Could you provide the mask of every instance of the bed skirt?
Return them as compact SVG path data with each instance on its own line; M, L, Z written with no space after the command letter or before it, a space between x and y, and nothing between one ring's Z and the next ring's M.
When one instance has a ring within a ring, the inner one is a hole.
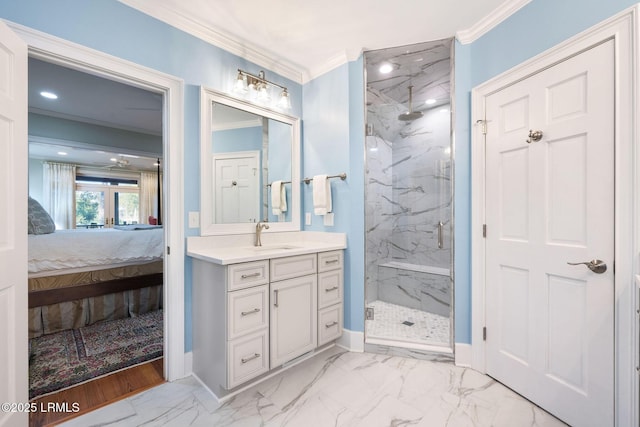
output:
M42 335L85 326L98 322L136 316L162 308L163 285L162 284L135 289L125 290L118 292L61 302L29 308L29 338L34 338ZM106 270L40 278L29 279L29 291L39 291L47 289L63 289L69 286L81 284L88 286L98 286L106 281L128 277L144 276L162 271L162 261L141 266L132 266Z

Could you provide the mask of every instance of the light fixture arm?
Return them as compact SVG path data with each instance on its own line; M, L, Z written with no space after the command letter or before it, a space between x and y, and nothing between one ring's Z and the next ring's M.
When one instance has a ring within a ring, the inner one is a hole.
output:
M275 86L287 92L287 88L279 84L270 81L266 79L264 71L260 71L258 75L253 74L240 69L238 69L238 73L243 76L247 76L247 84L256 83L249 80L252 79L257 82L269 85Z

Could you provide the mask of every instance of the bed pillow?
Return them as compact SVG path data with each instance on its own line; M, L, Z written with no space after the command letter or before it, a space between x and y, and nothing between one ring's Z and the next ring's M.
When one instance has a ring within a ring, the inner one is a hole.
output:
M55 232L55 224L51 217L43 207L36 200L29 197L28 200L28 234L49 234Z

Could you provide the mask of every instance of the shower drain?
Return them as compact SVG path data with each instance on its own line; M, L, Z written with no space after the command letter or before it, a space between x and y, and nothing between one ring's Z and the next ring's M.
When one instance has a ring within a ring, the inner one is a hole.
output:
M401 323L407 326L413 326L414 324L414 322L406 321L404 321Z

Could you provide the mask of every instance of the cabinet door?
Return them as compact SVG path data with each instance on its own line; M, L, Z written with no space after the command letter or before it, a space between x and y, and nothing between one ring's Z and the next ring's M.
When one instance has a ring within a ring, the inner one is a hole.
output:
M305 353L314 349L317 345L317 274L300 277L271 283L270 307L271 319L270 318L271 332L270 342L271 350L271 361L270 365L272 369Z

